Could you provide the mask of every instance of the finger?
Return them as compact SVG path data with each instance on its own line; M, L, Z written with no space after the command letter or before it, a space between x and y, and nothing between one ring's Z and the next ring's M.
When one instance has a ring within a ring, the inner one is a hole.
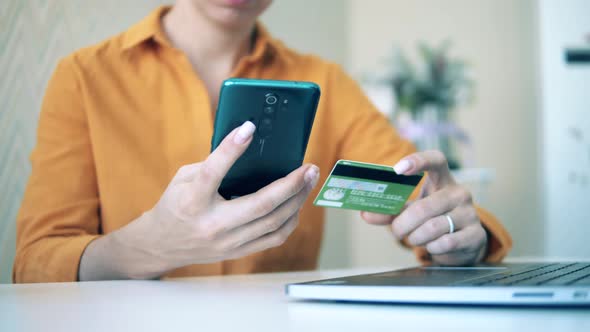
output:
M431 255L431 258L434 264L438 265L449 266L461 266L470 265L477 262L478 251L456 251L452 253L443 254L439 255Z
M418 227L407 236L407 241L410 245L417 246L422 246L437 239L445 234L449 233L451 229L449 221L446 216L448 215L453 222L453 229L455 233L468 225L474 223L478 220L473 208L469 207L459 207L442 215L431 218Z
M362 211L360 212L361 218L370 224L375 225L390 225L395 218L404 211L409 206L415 202L412 200L408 200L401 209L399 214L391 215Z
M318 166L307 164L290 173L285 177L275 181L267 186L254 193L231 200L223 202L219 206L222 211L228 215L226 226L228 231L232 229L252 221L263 217L271 213L286 201L300 192L308 185L313 188L317 183L319 172Z
M469 246L465 249L458 250L442 254L434 255L430 255L434 264L441 265L448 265L452 266L469 265L476 263L484 257L485 253L482 249L487 246L487 236L485 230L480 225L473 228L475 234L469 237L475 240L475 245ZM484 238L477 239L482 236ZM477 228L481 228L478 231Z
M446 234L431 242L426 245L426 249L430 254L435 255L449 254L449 253L465 251L471 252L479 250L483 242L485 242L485 230L479 225L471 225L458 232L450 234Z
M424 198L416 201L403 211L392 223L392 230L397 239L402 239L408 235L428 220L446 213L454 209L457 205L462 203L466 198L462 197L468 193L461 188L447 187Z
M265 235L276 231L282 227L292 216L298 213L313 188L309 185L297 194L286 201L276 209L264 217L238 227L230 231L221 239L222 245L225 249L234 249L248 242L250 242Z
M207 159L200 164L198 173L195 177L194 182L200 192L204 190L211 192L216 192L222 180L238 158L245 152L248 147L256 128L252 122L246 121L239 127L235 129L227 135L215 150L209 155Z
M423 172L428 172L428 175L436 188L441 188L447 185L455 183L448 167L448 163L446 158L442 152L434 150L428 151L418 152L410 155L404 158L395 165L394 169L398 174L411 175L417 174Z
M446 217L442 215L433 218L427 221L412 232L408 235L407 240L408 244L415 246L422 246L450 232L450 226Z
M369 212L365 211L361 211L360 214L361 218L367 222L368 223L374 225L387 225L391 224L396 215L391 215Z
M233 259L246 256L258 252L271 248L280 246L286 241L289 236L295 229L298 223L299 217L298 213L288 219L279 229L274 232L269 233L259 238L249 242L237 248L230 253L228 259Z

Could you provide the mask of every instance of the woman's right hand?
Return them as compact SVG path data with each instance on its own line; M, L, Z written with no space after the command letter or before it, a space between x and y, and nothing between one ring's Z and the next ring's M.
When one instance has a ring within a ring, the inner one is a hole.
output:
M123 228L90 243L81 260L79 275L81 280L124 278L154 278L176 268L192 264L202 264L238 258L282 244L296 227L300 208L317 182L320 173L315 165L304 165L288 175L252 194L231 200L226 200L217 193L220 183L235 161L240 157L250 144L256 127L250 122L245 123L231 132L205 161L181 167L154 208ZM92 273L92 257L102 249L110 251L115 247L118 260L109 269L113 277Z

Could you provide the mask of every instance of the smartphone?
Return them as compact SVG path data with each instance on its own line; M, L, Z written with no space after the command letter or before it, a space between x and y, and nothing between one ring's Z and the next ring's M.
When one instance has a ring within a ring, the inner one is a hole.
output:
M311 82L231 78L223 82L215 118L214 129L211 145L212 152L230 132L249 120L257 126L253 139L246 151L236 162L224 178L219 189L221 196L227 199L231 199L252 193L285 176L302 165L320 96L320 89L318 85Z

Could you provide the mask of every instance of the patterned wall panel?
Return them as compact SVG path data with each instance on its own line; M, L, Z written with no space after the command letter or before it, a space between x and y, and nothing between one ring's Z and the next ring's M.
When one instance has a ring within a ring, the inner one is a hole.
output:
M168 1L157 0L3 0L0 3L0 282L10 282L15 243L15 219L30 170L29 156L34 144L37 119L46 84L58 61L62 57L81 47L98 42L125 29L149 13L152 9Z

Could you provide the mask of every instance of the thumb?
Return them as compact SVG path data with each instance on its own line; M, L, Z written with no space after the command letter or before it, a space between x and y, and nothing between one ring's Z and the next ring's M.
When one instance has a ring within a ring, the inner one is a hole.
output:
M369 224L374 225L390 225L396 215L390 215L371 212L364 211L360 211L360 215L363 220Z
M253 135L256 129L255 125L251 121L246 121L239 127L235 129L226 136L219 145L200 166L199 173L195 176L194 181L200 188L204 187L212 192L217 190L221 182L227 173L240 156L245 152L252 140Z
M398 214L384 214L365 211L360 211L360 215L363 220L369 224L374 225L389 225L402 213L407 209L407 207L413 203L413 201L407 201L402 208Z

